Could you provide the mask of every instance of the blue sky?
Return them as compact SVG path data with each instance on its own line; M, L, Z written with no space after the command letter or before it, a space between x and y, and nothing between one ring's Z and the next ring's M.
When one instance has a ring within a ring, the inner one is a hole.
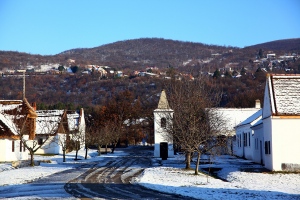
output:
M198 42L209 44L242 47L281 39L300 38L300 0L25 0L0 0L0 50L16 51L44 55L53 55L74 48L88 48L123 40L154 37L184 41Z

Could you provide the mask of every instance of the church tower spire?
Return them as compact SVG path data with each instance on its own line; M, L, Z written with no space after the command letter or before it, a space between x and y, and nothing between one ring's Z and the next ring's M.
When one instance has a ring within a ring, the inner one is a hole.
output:
M165 90L162 90L160 98L158 105L158 109L170 109L166 95L166 94Z

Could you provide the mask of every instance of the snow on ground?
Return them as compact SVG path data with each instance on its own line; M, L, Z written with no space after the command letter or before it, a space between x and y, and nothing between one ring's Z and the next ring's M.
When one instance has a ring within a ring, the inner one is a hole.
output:
M170 193L178 194L195 198L202 199L255 199L300 199L300 174L296 174L273 173L267 172L259 165L255 164L250 161L236 158L231 156L221 156L215 159L212 164L203 164L199 167L205 168L209 168L218 170L216 174L220 179L213 178L205 173L201 173L198 175L194 175L194 170L185 170L182 155L181 157L177 156L177 157L163 161L161 161L162 166L146 169L142 175L135 180L139 184L145 187L152 189Z
M78 159L81 160L74 161L75 156L75 152L72 152L66 155L66 162L63 162L63 158L62 155L49 156L45 156L35 155L34 158L37 161L43 161L51 160L51 163L47 163L41 162L40 166L30 167L24 167L15 169L11 165L11 163L0 163L0 186L10 185L14 185L32 182L33 181L52 174L66 170L78 167L87 163L90 163L94 161L104 160L105 158L128 155L122 151L115 151L115 154L103 154L99 157L96 150L88 150L88 159L86 160L84 159L85 151L81 149L78 154Z
M178 194L199 199L256 199L300 199L300 174L296 174L290 173L286 174L282 173L273 173L265 172L261 166L250 161L235 158L231 156L221 156L209 161L208 157L203 157L203 162L200 167L204 169L215 170L216 175L222 179L215 178L206 174L202 173L195 175L193 170L184 170L184 157L178 154L176 157L163 161L159 159L153 158L154 167L146 169L141 175L133 180L133 183L141 185L148 188L164 192ZM86 164L91 164L95 161L101 161L101 165L107 163L112 157L127 156L126 152L116 150L114 154L104 154L99 157L96 151L90 150L88 159L84 160L84 151L79 151L79 158L82 160L74 161L74 152L67 155L67 162L62 163L62 155L50 156L35 156L35 160L51 160L51 163L43 163L39 166L33 167L27 167L15 169L8 163L4 163L0 164L0 192L11 186L18 190L27 189L23 183L28 183L55 173L74 168L82 167ZM52 190L62 198L71 198L63 189L63 185L58 185L56 190ZM35 196L43 197L43 194L36 193ZM210 161L211 164L206 164Z

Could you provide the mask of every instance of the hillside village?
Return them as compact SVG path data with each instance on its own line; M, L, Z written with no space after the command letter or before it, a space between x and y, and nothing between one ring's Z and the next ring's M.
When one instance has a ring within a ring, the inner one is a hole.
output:
M96 73L101 78L106 78L135 77L141 76L158 77L169 78L166 73L167 69L160 69L155 66L151 67L147 66L143 69L139 71L129 71L129 73L127 69L125 73L122 69L118 69L108 66L103 66L94 64L86 65L76 65L76 60L72 59L68 59L67 65L63 65L56 63L42 64L38 66L34 66L30 65L21 67L16 67L19 69L4 69L0 70L0 75L5 76L16 75L22 73L39 75L37 74L58 74L67 73L72 74L77 73L88 74L92 74ZM298 69L294 68L289 65L290 62L296 62L300 57L296 53L280 55L278 56L274 53L267 53L264 57L256 56L254 60L250 59L249 62L255 70L259 69L265 72L279 71L287 73L297 73ZM219 68L215 69L211 69L208 71L201 71L202 74L206 74L210 76L215 76L218 69L220 72L220 76L223 77L230 75L235 78L241 77L243 75L247 72L253 73L252 69L248 69L248 67L244 67L240 68L241 64L237 62L230 62ZM196 62L199 63L208 64L213 61L217 59L222 59L222 54L217 53L215 54L211 54L211 57L205 60L187 60L182 63L183 66L187 66ZM182 77L192 76L192 74L184 74L180 73L176 76L184 76Z

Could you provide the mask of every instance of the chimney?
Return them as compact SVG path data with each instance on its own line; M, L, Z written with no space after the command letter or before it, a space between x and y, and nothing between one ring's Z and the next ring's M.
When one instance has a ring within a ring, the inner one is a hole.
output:
M255 108L261 108L260 100L258 99L256 100L255 101Z

